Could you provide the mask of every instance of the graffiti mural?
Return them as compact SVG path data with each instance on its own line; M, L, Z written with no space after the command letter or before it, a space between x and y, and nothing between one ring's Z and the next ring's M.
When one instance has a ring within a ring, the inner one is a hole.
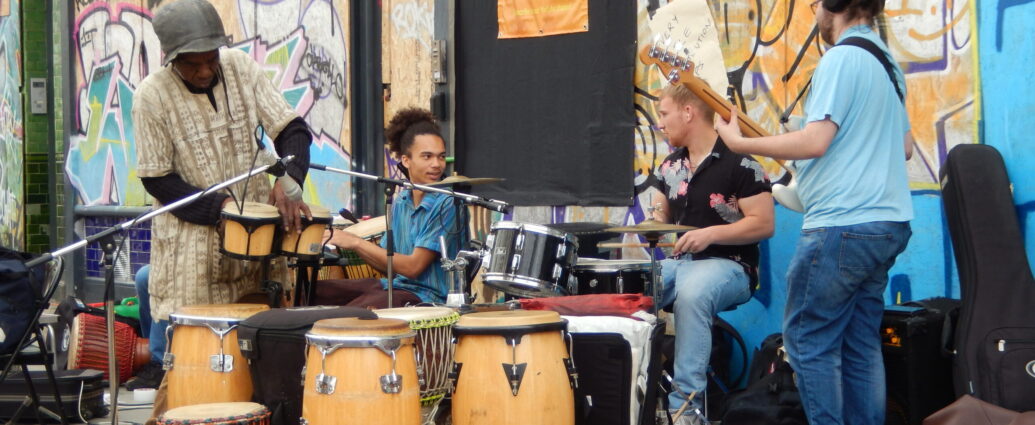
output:
M73 32L76 68L76 90L74 126L67 155L66 172L82 204L136 206L150 204L149 199L136 175L136 152L131 115L133 94L138 84L152 71L161 68L161 48L151 24L152 9L160 6L160 2L152 1L143 9L139 3L108 1L77 2ZM347 36L344 30L347 11L343 0L281 0L227 0L213 3L220 12L234 48L247 52L260 64L291 106L309 123L314 136L311 161L339 168L351 169L351 160L347 148L351 135L346 109L348 102ZM324 173L311 173L304 185L306 201L336 209L351 206L351 185L341 176Z
M20 89L22 79L21 52L20 3L16 0L4 1L0 15L0 80L0 122L0 245L18 250L23 247L24 231L23 208L24 204L23 175L23 111Z

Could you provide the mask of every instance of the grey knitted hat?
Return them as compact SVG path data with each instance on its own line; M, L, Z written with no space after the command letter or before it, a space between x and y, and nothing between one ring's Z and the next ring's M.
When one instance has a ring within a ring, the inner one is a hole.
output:
M152 23L164 54L163 65L168 64L180 54L184 53L205 52L212 51L227 45L227 37L222 23L214 7L206 0L179 0L161 6L154 15Z

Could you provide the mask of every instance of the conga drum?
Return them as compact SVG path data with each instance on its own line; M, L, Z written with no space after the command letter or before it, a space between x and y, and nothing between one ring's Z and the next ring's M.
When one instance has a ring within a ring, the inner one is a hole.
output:
M343 425L354 424L419 425L421 421L418 378L414 355L414 333L406 321L395 319L336 318L317 321L306 335L307 344L307 356L303 395L302 417L307 425Z
M259 404L250 402L226 402L222 403L208 403L179 407L167 411L157 418L157 425L189 425L194 424L217 425L269 425L271 413L266 407Z
M452 424L457 425L521 425L526 424L549 425L574 425L574 369L564 340L567 322L554 311L536 311L514 310L473 313L461 316L454 328L457 344L453 374L456 378L452 402Z
M325 230L329 228L332 221L329 210L325 207L314 205L308 205L313 217L303 217L301 221L302 233L290 232L285 235L281 244L281 253L288 256L309 259L316 259L322 254L324 242L323 237Z
M219 402L242 402L251 400L253 388L249 368L239 349L236 328L240 322L256 313L268 310L268 306L260 304L185 305L170 315L170 330L174 333L164 360L168 383L168 408L197 404Z
M416 334L415 350L418 374L422 376L420 388L420 400L423 423L429 423L436 412L439 403L449 391L448 375L452 366L453 358L452 328L460 316L454 309L443 307L405 307L373 310L378 317L405 320Z
M230 202L221 211L222 225L220 252L229 257L244 260L261 260L274 255L273 248L277 233L278 225L281 221L278 209L271 205L255 202L244 202L242 209L236 202Z
M105 379L109 379L108 354L108 339L106 329L106 319L102 316L86 313L80 313L74 317L69 333L70 338L68 348L67 369L91 369L103 371ZM132 377L134 372L149 363L151 359L148 343L148 339L138 338L134 328L126 323L115 321L115 351L117 359L119 378L121 384Z

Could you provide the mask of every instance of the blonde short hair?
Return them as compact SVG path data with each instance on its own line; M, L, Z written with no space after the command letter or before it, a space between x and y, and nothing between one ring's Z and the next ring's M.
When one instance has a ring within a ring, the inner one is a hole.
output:
M671 84L662 89L659 97L659 101L664 98L668 98L675 102L678 106L685 106L689 105L700 111L702 116L704 116L707 122L713 122L715 111L705 102L682 84Z

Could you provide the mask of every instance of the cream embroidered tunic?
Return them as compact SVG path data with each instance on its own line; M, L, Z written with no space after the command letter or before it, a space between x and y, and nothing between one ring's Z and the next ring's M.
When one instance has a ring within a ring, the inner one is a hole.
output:
M213 108L206 94L192 94L169 66L151 74L141 82L134 96L133 121L138 153L138 177L161 177L175 172L189 184L202 189L247 172L251 167L257 147L254 136L257 125L262 124L270 138L274 139L291 120L298 117L254 60L240 50L220 49L223 76L212 91L217 107ZM216 226L204 226L182 221L170 213L155 217L152 227L150 286L152 315L157 320L166 320L180 305L233 303L243 295L258 291L262 277L260 261L247 262L226 257L219 252L219 237ZM263 174L248 180L247 200L266 203L272 187L267 176ZM285 261L279 258L274 261L270 277L287 285ZM242 182L230 187L233 195L240 199L246 190Z

